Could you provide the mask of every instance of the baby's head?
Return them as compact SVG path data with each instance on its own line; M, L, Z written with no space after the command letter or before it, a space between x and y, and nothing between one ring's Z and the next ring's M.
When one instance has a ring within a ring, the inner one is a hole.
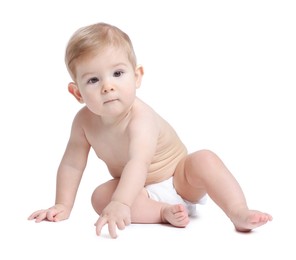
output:
M67 46L65 56L65 62L70 75L75 82L76 76L76 63L81 59L86 57L90 55L97 54L102 51L107 47L122 48L127 54L129 60L135 69L137 65L136 56L131 41L128 35L116 27L105 23L98 23L84 27L77 30L70 39Z

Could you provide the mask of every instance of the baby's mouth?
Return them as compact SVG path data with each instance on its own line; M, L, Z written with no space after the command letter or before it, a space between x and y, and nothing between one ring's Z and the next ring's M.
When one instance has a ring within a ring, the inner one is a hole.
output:
M118 101L118 99L111 99L106 101L105 100L104 104L112 103L113 102Z

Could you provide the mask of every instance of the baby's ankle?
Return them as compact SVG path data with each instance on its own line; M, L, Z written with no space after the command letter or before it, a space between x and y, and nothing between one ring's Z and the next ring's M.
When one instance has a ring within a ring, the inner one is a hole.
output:
M225 212L227 216L231 219L233 218L237 218L242 216L248 213L249 212L249 208L244 204L237 204L235 205L231 205L233 206L229 207L227 211Z

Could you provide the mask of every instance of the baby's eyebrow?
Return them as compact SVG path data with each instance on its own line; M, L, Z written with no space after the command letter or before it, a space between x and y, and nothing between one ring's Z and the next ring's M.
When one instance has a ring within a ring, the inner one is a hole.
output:
M90 75L94 75L96 73L94 72L87 72L83 74L82 74L81 78L82 76L82 78L90 76Z
M95 72L87 72L81 75L81 79L84 80L85 78L94 77L95 77Z
M124 66L124 67L128 67L128 65L127 64L123 62L120 62L115 64L114 63L113 67Z

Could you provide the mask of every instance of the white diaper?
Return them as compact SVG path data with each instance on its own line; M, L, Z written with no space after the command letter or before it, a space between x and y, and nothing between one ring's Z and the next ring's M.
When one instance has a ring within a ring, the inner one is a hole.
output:
M186 207L189 216L196 216L197 214L196 204L190 202L183 199L176 191L173 184L173 177L159 183L152 184L145 186L146 189L150 198L156 201L164 202L170 204L182 204ZM204 204L206 201L206 196L205 196L197 203L200 204Z

